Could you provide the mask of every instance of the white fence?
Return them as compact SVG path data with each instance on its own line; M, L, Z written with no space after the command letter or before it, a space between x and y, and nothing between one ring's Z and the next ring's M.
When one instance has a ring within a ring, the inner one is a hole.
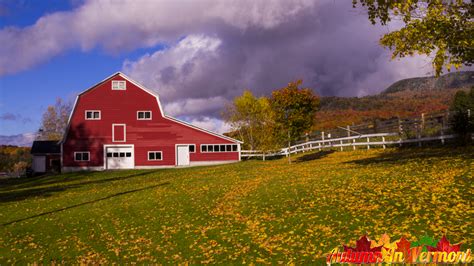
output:
M431 137L421 137L414 139L401 139L398 133L377 133L375 134L367 134L347 137L321 140L315 140L291 146L288 148L284 148L278 151L267 152L265 153L261 151L243 150L241 152L241 157L245 158L258 157L262 157L265 161L265 157L278 156L287 156L290 154L315 150L321 150L327 148L339 148L342 152L345 147L350 147L355 150L359 147L363 147L367 149L377 146L381 146L385 149L389 145L400 145L407 143L417 143L421 146L422 142L433 141L440 141L443 145L446 139L451 139L457 137L454 134Z

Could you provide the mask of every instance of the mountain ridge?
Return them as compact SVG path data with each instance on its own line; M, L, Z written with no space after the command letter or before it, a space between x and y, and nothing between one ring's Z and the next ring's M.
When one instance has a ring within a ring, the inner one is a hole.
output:
M400 80L395 82L379 94L361 97L339 97L335 96L325 97L321 97L321 103L320 108L315 117L315 125L312 130L330 129L339 126L356 124L376 119L387 119L395 117L411 117L421 115L421 113L433 113L448 110L455 93L459 90L467 90L474 85L474 71L460 71L446 74L437 78L435 77L419 77Z

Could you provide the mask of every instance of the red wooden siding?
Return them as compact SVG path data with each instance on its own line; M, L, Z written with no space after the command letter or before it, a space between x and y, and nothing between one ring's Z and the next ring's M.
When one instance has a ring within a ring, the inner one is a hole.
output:
M63 144L63 166L68 167L80 166L95 167L100 167L104 165L104 154L103 145L123 144L134 144L134 150L135 166L171 165L175 165L176 151L175 144L196 144L195 153L190 153L190 162L207 161L232 161L239 160L239 152L200 153L200 144L236 144L236 142L214 135L163 117L156 97L136 86L131 82L127 81L126 90L111 90L111 80L126 80L118 74L117 75L79 96L71 117L69 129ZM90 151L90 162L75 162L73 153L78 151ZM101 110L101 120L85 120L85 110ZM148 151L162 151L162 161L148 161ZM137 120L137 111L143 111L152 110L152 118L148 120ZM123 137L123 127L115 125L113 137L112 132L113 124L125 124L126 135ZM123 143L116 140L125 140Z

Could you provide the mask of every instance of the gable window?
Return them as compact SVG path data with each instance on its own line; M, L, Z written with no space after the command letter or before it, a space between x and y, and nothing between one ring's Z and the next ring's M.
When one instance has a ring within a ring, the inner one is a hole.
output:
M137 119L140 120L151 120L152 116L152 112L150 111L137 111Z
M74 161L90 161L90 152L74 152Z
M189 145L189 152L191 153L195 153L195 145L193 144L191 145Z
M157 161L162 160L162 151L149 151L148 154L148 161Z
M126 90L126 81L117 80L113 80L112 83L112 90Z
M223 152L237 152L238 150L238 145L236 144L202 144L201 147L201 151L202 153ZM190 150L191 152L191 147Z
M101 112L98 110L87 110L85 113L86 120L100 120L101 118Z

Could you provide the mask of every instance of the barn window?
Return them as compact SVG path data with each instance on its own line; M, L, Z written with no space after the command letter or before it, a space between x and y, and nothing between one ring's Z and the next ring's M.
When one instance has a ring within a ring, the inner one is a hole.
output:
M112 90L126 90L126 81L123 81L116 80L112 81Z
M201 152L205 153L208 152L234 152L238 151L238 147L237 144L202 144L201 147ZM190 150L191 152L191 147Z
M196 149L195 150L195 145L193 144L191 145L189 145L189 152L191 153L195 153Z
M149 151L148 154L148 159L149 161L153 161L162 160L162 151Z
M101 118L101 111L99 110L86 110L85 113L86 120L100 120Z
M137 119L140 120L151 120L152 116L152 112L150 111L137 111Z
M74 152L74 160L77 161L89 161L90 159L90 152Z

